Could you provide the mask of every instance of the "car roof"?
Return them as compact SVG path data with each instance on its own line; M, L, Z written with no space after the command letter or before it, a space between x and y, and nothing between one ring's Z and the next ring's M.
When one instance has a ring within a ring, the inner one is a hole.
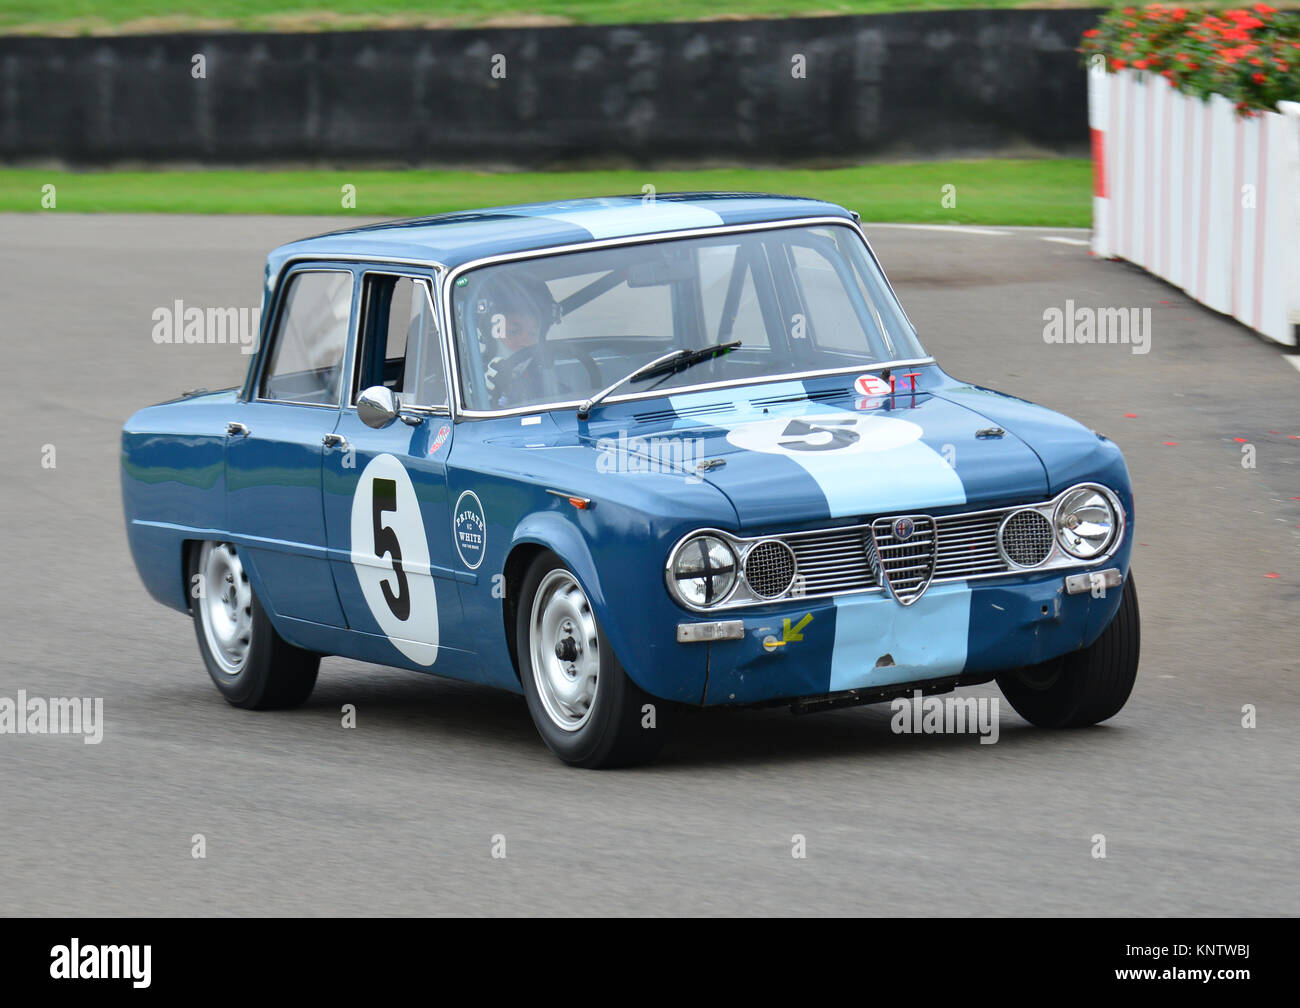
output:
M811 217L832 217L852 220L853 214L838 205L809 198L733 192L656 193L653 198L633 195L544 202L456 212L345 229L289 243L274 250L268 258L268 278L274 277L288 260L296 258L327 259L340 256L382 260L403 259L452 267L489 256L616 238L731 225L772 222Z

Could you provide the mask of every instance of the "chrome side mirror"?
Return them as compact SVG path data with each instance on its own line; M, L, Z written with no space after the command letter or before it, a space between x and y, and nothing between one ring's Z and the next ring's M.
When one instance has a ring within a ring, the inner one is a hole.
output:
M397 402L392 391L383 385L368 388L358 396L356 404L358 416L364 424L372 428L379 429L387 427L398 417L399 411Z

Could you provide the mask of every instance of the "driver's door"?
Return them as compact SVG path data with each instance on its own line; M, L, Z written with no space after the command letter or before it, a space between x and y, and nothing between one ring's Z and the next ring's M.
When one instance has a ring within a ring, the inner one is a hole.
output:
M466 665L454 661L454 652L472 651L464 631L457 571L452 565L451 511L448 499L446 462L454 433L447 401L444 362L428 277L415 273L365 272L350 387L323 461L326 530L335 580L349 628L360 637L361 652L377 661L426 668L448 675L468 674ZM406 420L396 419L381 429L369 428L358 416L356 400L362 390L381 383L394 392L405 407Z

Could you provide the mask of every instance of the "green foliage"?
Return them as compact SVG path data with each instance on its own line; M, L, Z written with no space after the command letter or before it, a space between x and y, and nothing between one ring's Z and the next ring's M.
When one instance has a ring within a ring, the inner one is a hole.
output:
M1232 101L1240 113L1249 115L1261 109L1274 110L1279 100L1300 100L1300 17L1258 2L1253 7L1215 10L1153 4L1142 8L1131 6L1114 9L1103 18L1098 27L1085 32L1080 50L1087 65L1100 54L1110 72L1127 68L1163 76L1181 91L1204 98L1217 93Z

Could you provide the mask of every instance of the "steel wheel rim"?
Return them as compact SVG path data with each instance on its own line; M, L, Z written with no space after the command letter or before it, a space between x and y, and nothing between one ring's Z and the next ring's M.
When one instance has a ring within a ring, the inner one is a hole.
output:
M576 733L588 722L594 708L599 680L600 652L596 620L587 597L575 578L567 570L555 569L542 578L534 597L529 625L532 674L539 698L551 722L563 730Z
M252 590L235 548L229 544L204 543L200 557L199 568L201 593L198 601L202 626L209 651L218 667L225 675L236 676L244 669L251 646L252 626Z

